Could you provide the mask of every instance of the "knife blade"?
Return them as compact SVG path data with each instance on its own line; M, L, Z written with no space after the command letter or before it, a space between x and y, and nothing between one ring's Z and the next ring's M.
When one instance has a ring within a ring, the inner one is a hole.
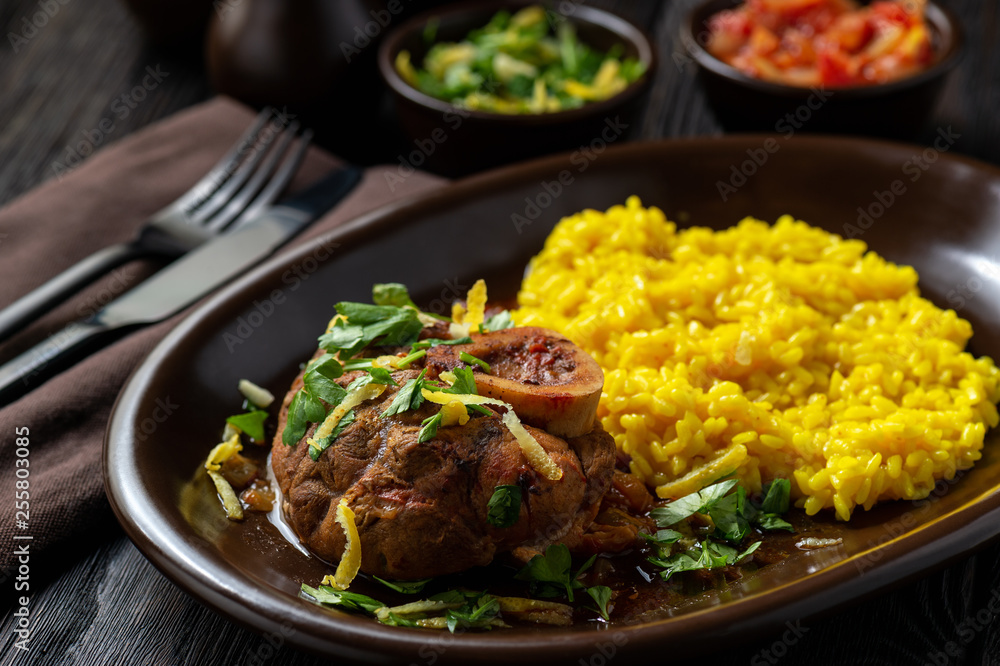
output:
M55 335L0 367L0 407L8 404L61 370L128 331L165 319L225 284L262 260L343 199L361 180L361 170L352 166L345 166L328 175L304 191L260 212L236 230L216 238L170 264L87 319L70 325Z

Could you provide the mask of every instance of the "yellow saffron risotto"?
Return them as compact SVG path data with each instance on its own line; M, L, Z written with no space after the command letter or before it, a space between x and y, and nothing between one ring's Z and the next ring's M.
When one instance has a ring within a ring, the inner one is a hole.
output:
M997 425L998 369L990 358L976 358L963 351L972 333L970 323L920 297L914 268L888 263L858 240L846 240L785 215L773 225L750 218L723 232L694 227L679 231L657 207L645 209L635 196L604 213L589 209L560 221L533 262L519 294L518 325L544 326L562 332L595 357L607 375L598 416L621 450L631 456L631 469L666 498L680 497L734 470L751 490L774 478L790 478L796 503L811 515L830 507L845 521L858 505L868 509L880 500L925 498L939 479L950 479L980 458L986 429Z

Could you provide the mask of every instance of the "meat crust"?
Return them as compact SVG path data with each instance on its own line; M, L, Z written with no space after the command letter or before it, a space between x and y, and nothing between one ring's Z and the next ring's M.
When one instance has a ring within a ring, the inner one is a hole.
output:
M518 549L540 550L555 542L576 543L595 518L614 471L615 449L613 440L598 424L581 437L561 438L535 427L525 426L564 473L559 481L550 481L530 467L517 442L497 413L473 417L463 426L441 427L430 441L417 443L421 422L441 407L427 402L418 409L380 418L399 389L391 386L379 397L355 408L355 419L315 462L310 458L306 441L318 427L312 424L301 442L291 448L281 442L290 402L302 384L301 373L283 400L272 450L272 466L282 494L284 514L303 543L317 556L335 563L345 549L345 535L335 519L338 501L345 496L354 512L361 542L362 572L398 580L427 578L489 564L498 554ZM497 528L487 522L488 503L497 485L519 485L523 498L519 520L509 528ZM417 370L393 373L399 385L419 374ZM337 380L346 387L359 373L349 373Z

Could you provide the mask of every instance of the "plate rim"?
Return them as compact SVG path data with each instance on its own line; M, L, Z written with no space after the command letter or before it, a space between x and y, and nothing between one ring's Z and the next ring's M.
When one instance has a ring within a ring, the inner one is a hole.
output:
M128 453L128 424L146 390L155 382L157 368L177 346L198 341L190 337L220 306L266 283L323 244L360 242L378 230L406 225L406 213L466 200L482 188L500 188L538 174L551 175L568 162L569 152L491 170L378 207L272 258L225 287L190 312L150 352L132 374L115 402L104 439L102 465L106 495L118 520L131 541L155 567L186 592L219 613L259 633L281 632L292 618L293 632L286 641L309 651L371 660L380 656L408 657L435 640L424 631L382 626L367 619L320 607L261 584L252 589L254 597L240 595L238 578L247 576L236 569L221 567L212 561L210 548L175 533L176 543L162 542L156 527L128 509L146 495L121 475L122 455ZM569 659L589 655L620 633L624 638L620 654L646 655L670 631L680 633L697 628L708 613L716 621L707 636L747 639L755 633L780 627L785 620L827 614L942 567L1000 537L995 518L1000 508L1000 485L985 489L962 507L885 544L861 552L789 583L731 602L640 625L614 626L605 631L547 629L533 632L471 634L450 636L440 662L459 662L474 658L482 661L486 650L490 659L535 662ZM626 161L633 155L672 150L676 146L732 146L734 150L759 146L771 134L738 134L722 136L640 141L609 147L605 155ZM872 151L923 150L923 146L875 139L801 135L788 150L831 149L865 154ZM874 579L852 574L856 560L874 551L883 553L872 572L897 561L893 576ZM959 163L1000 180L1000 168L964 155L944 153L938 159ZM359 649L351 645L367 641L377 642L378 649ZM745 606L761 606L761 612L748 619ZM815 596L829 597L813 611ZM932 566L919 562L932 554ZM163 507L145 506L160 514ZM201 569L194 560L201 557Z

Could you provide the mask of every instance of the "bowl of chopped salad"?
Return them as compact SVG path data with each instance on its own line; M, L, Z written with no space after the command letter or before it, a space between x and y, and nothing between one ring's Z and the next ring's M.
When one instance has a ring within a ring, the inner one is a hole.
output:
M496 1L459 4L420 15L389 34L379 49L379 70L395 99L400 124L412 141L412 149L400 155L401 168L427 168L449 175L459 175L543 154L580 147L596 154L623 137L632 124L632 116L647 89L656 63L655 48L642 29L607 11L570 2L552 8L525 1Z

